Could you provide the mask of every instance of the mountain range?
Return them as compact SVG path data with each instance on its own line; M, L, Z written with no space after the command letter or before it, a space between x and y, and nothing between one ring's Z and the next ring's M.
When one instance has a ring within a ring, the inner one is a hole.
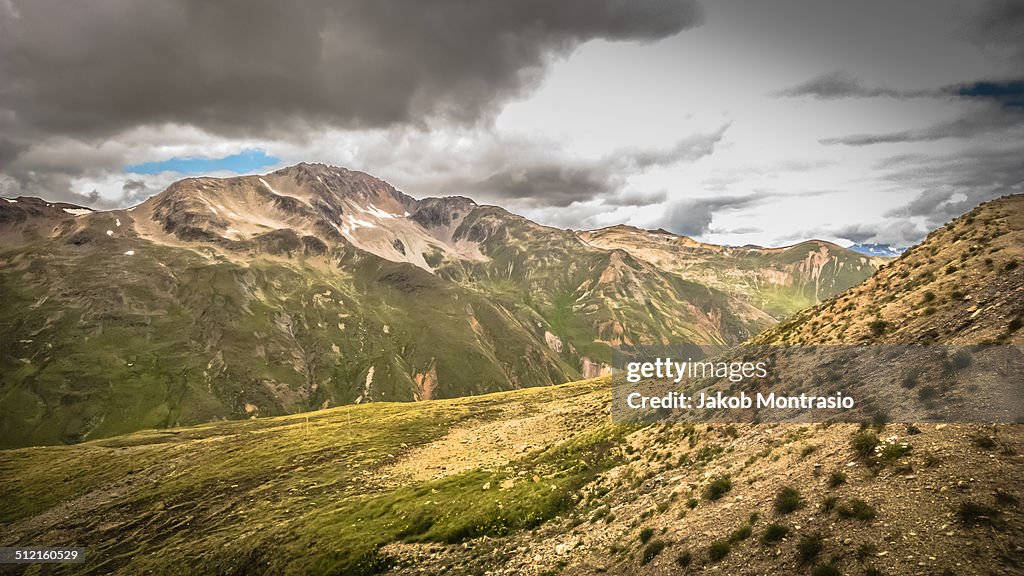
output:
M894 258L901 255L905 248L898 248L888 244L880 243L868 243L864 244L855 244L848 246L848 249L867 255L888 258Z
M105 212L32 198L0 200L0 344L0 442L5 446L74 442L144 429L284 414L353 403L427 400L554 384L606 374L613 348L684 341L720 350L746 340L793 313L832 296L872 275L885 261L817 240L785 248L735 248L711 245L668 233L621 226L582 232L552 228L464 197L414 198L365 173L317 164L300 164L260 176L184 179L135 207Z
M141 573L403 574L446 573L511 575L658 574L1020 574L1024 549L1021 473L1024 469L1024 425L948 422L687 423L665 420L646 425L610 421L610 377L572 383L430 402L375 402L293 415L141 432L69 445L0 450L0 534L6 545L84 546L88 553L84 564L69 565L68 572ZM988 202L941 228L860 283L760 333L751 342L807 347L864 344L884 350L889 346L983 345L1019 348L1024 344L1024 195ZM925 372L900 402L937 401L962 391L986 397L984 383L965 376L947 382ZM925 399L919 392L934 386L934 396Z

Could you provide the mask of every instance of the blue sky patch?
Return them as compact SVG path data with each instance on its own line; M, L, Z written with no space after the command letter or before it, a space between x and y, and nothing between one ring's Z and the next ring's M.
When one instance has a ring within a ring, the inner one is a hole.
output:
M978 98L989 98L998 101L1006 108L1024 108L1024 79L1006 82L977 82L959 87L958 94L962 96Z
M239 174L252 173L273 165L279 162L279 158L268 155L264 150L256 149L248 149L236 154L218 158L196 157L175 157L168 160L143 163L125 166L125 171L131 173L153 175L165 172L174 172L189 175L196 175L227 171Z

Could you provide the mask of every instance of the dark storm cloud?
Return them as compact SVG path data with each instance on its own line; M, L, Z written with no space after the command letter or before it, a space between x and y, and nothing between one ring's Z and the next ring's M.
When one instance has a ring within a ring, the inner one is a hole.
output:
M574 202L609 193L614 190L618 177L598 164L563 164L555 162L515 167L498 172L477 183L474 188L487 196L505 199L537 199L546 205L567 206Z
M687 236L699 236L709 232L715 213L727 210L733 210L745 208L765 200L766 195L755 195L753 196L722 196L711 198L690 200L671 204L668 208L663 218L657 222L658 226L676 234Z
M667 37L701 22L701 10L694 2L591 0L490 2L474 0L441 0L425 2L374 0L280 2L276 0L174 0L145 4L129 0L16 0L0 6L0 102L17 116L20 131L28 135L61 134L80 137L107 136L137 125L167 123L194 125L218 134L294 135L311 126L367 127L419 122L427 115L470 123L494 111L497 105L535 85L553 54L564 54L586 39L651 40Z
M711 154L728 129L727 125L712 133L695 135L685 138L667 148L631 148L621 149L604 158L595 160L577 159L537 149L533 143L521 142L518 151L510 142L492 157L483 159L485 164L491 161L498 163L489 176L476 181L452 184L449 188L460 188L470 196L501 201L526 201L533 206L549 206L564 207L575 203L598 198L610 206L633 205L620 194L629 177L650 168L684 162L691 162Z

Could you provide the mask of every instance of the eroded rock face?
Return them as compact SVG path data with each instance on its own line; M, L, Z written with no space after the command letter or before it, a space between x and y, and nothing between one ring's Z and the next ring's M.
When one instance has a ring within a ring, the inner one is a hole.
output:
M547 330L544 334L545 341L552 350L557 353L561 353L563 349L563 343L561 339Z
M443 198L429 198L421 200L416 204L416 208L412 215L412 219L424 227L431 228L447 227L457 223L475 207L476 203L466 197L447 197Z
M601 377L610 375L612 372L612 368L609 364L601 362L596 362L587 357L583 357L581 360L581 372L584 379Z

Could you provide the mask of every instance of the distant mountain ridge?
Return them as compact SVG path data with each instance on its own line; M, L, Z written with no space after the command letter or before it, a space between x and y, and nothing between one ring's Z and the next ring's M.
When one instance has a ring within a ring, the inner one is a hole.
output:
M662 233L578 233L543 226L495 206L483 206L463 197L416 199L365 173L317 164L301 164L259 176L184 179L134 208L100 212L26 199L0 202L0 344L9 352L0 358L0 436L7 445L77 441L144 428L297 412L348 403L424 400L559 383L606 373L613 347L689 341L720 350L750 338L790 312L815 303L866 278L883 262L819 241L784 249L725 249Z
M869 243L865 244L852 244L846 248L866 255L887 258L893 258L898 257L907 249L895 247L889 244L879 243Z
M579 237L589 245L605 249L621 249L640 259L690 280L738 295L779 320L831 296L857 283L884 263L885 259L858 254L830 242L810 240L792 246L777 248L720 246L701 242L662 230L652 232L628 226L618 225L593 231L579 232Z

